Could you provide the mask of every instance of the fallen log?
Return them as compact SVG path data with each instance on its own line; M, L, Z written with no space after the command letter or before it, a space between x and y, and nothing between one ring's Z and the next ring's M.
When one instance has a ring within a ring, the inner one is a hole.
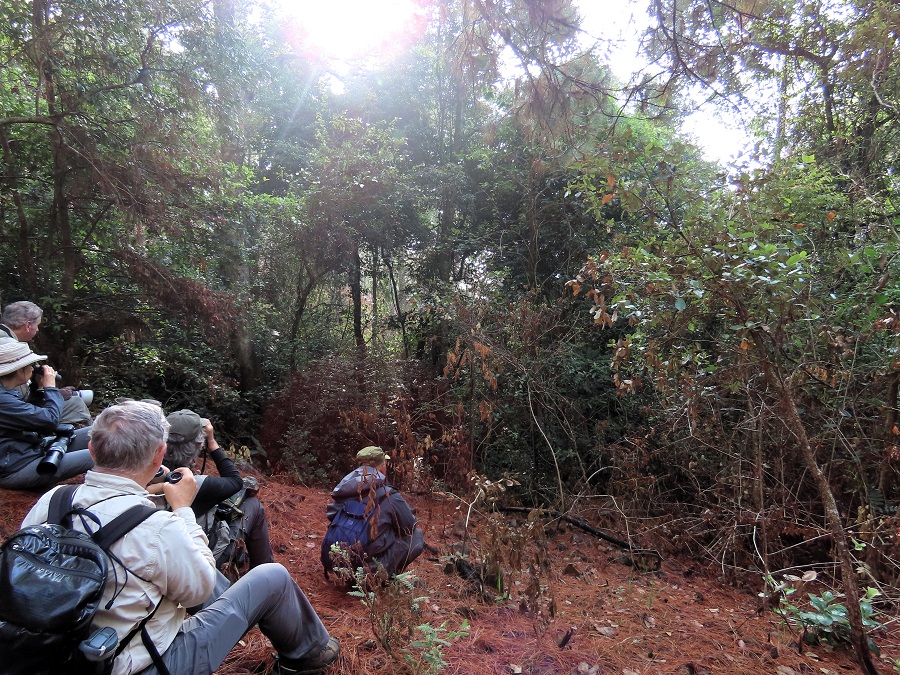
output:
M642 549L633 547L630 543L607 534L584 521L554 510L542 509L534 509L527 507L505 506L496 506L497 510L503 512L530 513L535 510L550 517L564 521L600 539L608 542L620 548L629 553L632 559L628 564L638 569L647 570L657 570L661 568L662 556L657 551L650 549ZM637 562L648 558L655 558L655 564L648 565L644 562Z

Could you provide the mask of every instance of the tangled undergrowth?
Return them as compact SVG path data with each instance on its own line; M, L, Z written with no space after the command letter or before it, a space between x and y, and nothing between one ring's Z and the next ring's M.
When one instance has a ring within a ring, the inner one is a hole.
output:
M825 643L805 645L798 629L787 623L753 592L725 585L721 570L684 557L665 559L658 571L644 572L631 566L618 549L564 523L539 526L540 520L472 510L467 516L466 504L441 495L408 494L429 542L439 553L427 552L413 565L405 581L367 587L373 602L393 602L394 621L381 636L371 623L384 611L348 593L345 585L324 580L318 549L325 527L324 511L328 492L267 479L260 494L269 516L276 561L285 565L305 591L331 633L340 639L343 653L328 675L391 675L408 673L566 675L737 674L756 673L822 673L858 672L851 651ZM218 671L219 675L266 675L272 668L272 647L256 629L247 634ZM894 659L900 658L900 631L893 616L881 614L872 638L880 648L879 672L894 673ZM36 496L0 490L3 538L15 530ZM815 580L802 590L822 596L829 588ZM593 514L585 511L578 515L589 521ZM466 578L466 564L475 572Z

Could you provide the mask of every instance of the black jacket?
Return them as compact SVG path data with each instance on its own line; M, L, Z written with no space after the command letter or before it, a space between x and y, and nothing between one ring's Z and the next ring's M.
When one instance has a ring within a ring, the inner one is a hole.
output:
M231 497L243 487L243 481L239 471L220 447L210 453L219 473L219 477L213 476L204 476L193 501L191 507L196 516L200 517L222 501Z

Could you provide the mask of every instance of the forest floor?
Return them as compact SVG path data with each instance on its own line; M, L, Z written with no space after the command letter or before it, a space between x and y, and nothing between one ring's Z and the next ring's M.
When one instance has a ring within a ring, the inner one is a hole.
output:
M506 596L475 591L471 582L447 571L446 558L462 542L465 510L446 496L407 494L429 542L439 553L426 552L411 568L417 578L415 596L424 598L415 617L396 609L396 621L455 631L467 620L467 634L450 639L445 647L431 640L432 656L447 663L440 672L449 674L600 675L728 675L746 673L770 673L775 675L832 674L860 671L850 650L823 645L798 647L798 638L751 592L724 585L716 577L717 570L687 559L664 559L659 570L643 572L627 565L619 549L572 526L548 528L542 591L528 590L529 574L510 575ZM323 578L318 555L329 492L265 479L260 496L269 514L276 560L287 567L308 596L331 634L341 640L342 654L328 675L383 675L412 672L404 663L404 653L423 654L404 637L395 640L394 656L388 655L375 638L368 611L359 600ZM248 633L217 672L221 675L265 674L271 671L272 648L257 629ZM17 528L36 495L0 490L0 535L5 538ZM880 673L894 673L893 660L900 657L900 629L894 622L871 635L883 652L877 663ZM551 601L556 605L553 617L526 609L528 602L547 610ZM423 635L416 630L413 639L423 642Z

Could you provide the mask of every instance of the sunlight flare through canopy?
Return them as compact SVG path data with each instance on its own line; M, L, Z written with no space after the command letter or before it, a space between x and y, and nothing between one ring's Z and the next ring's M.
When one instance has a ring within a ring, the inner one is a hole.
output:
M394 50L415 37L419 3L412 0L332 0L326 3L319 0L280 0L280 4L292 25L293 40L300 49L320 59L331 60L376 59L386 57Z

